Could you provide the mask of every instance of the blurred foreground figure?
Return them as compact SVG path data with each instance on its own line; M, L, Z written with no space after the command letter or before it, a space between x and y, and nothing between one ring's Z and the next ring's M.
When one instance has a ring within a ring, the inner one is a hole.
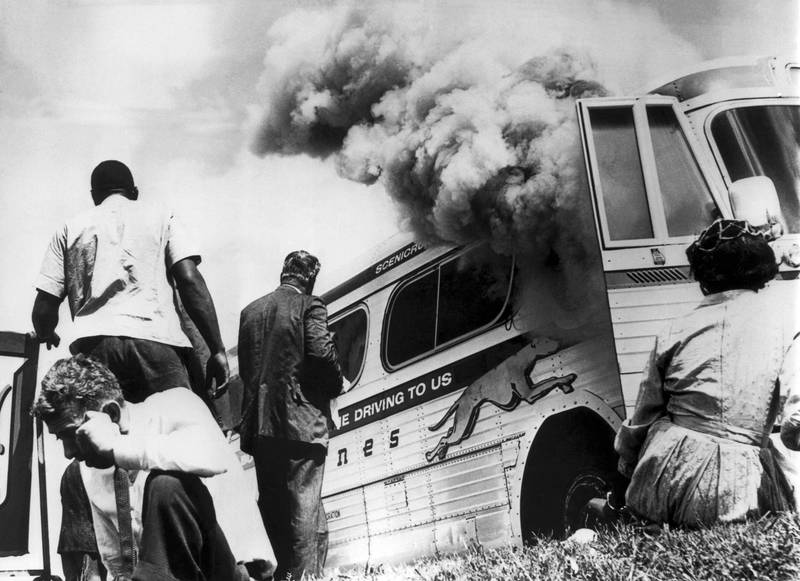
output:
M328 329L326 306L312 292L320 266L318 259L304 251L294 251L285 258L278 289L251 303L242 311L239 332L239 355L240 375L244 384L244 397L242 405L241 449L254 457L259 493L259 508L278 561L275 580L299 580L305 575L320 575L327 553L327 521L321 499L321 493L331 414L330 403L342 390L343 380L333 339Z
M781 391L796 394L784 411L784 443L797 450L800 425L800 377L798 361L800 322L786 316L787 308L764 286L777 274L776 258L763 233L743 221L717 220L686 250L691 269L705 297L698 307L686 315L676 319L658 336L646 366L633 416L624 423L615 440L621 473L631 478L625 501L632 512L653 522L692 526L744 520L771 511L792 510L795 506L791 486L778 466L770 433L780 410Z
M81 354L56 362L43 379L41 393L32 410L63 444L65 457L79 461L80 472L91 507L93 526L102 563L112 579L211 581L236 581L250 579L244 567L237 565L236 557L248 552L254 543L263 556L266 535L255 514L255 499L239 493L245 473L203 401L188 389L172 389L153 395L140 404L125 401L115 376L102 364ZM236 489L239 501L226 512L214 503L224 489L227 494Z

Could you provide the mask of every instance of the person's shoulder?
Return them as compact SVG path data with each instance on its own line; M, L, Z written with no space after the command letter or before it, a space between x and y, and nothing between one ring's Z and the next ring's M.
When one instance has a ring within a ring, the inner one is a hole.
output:
M260 311L261 311L266 304L274 300L275 300L275 291L272 291L255 299L246 305L241 311L242 315L245 315Z
M153 199L135 200L130 200L126 206L129 212L141 216L146 217L150 220L165 222L173 218L176 213L175 209L163 200Z
M325 302L321 297L314 295L307 295L309 304L310 306L317 307L327 308L327 304Z
M69 232L84 228L88 225L96 223L100 219L101 209L100 211L101 206L93 206L84 208L66 218L61 224L59 231L64 231Z
M766 325L771 317L773 324L780 324L784 329L786 336L792 339L800 333L800 300L793 282L783 281L772 281L757 293L759 304L753 307L762 314Z
M200 409L205 409L205 404L200 397L196 394L187 386L177 386L149 395L142 403L134 405L145 408L149 414L168 414L172 412L184 413L188 410L195 408Z

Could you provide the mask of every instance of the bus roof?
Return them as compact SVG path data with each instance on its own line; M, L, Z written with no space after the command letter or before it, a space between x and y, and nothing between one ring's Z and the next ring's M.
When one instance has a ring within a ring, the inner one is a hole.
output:
M342 276L333 278L344 281L329 289L320 295L323 300L329 306L356 291L360 291L357 297L348 298L348 305L369 295L405 276L456 250L461 247L446 243L428 245L416 240L412 233L401 233L390 238L377 246L367 255L363 256L355 261L352 269L347 272L350 276L346 278ZM335 305L335 310L347 305ZM356 274L350 274L355 270Z
M735 57L709 61L667 82L660 83L647 93L674 97L682 102L687 101L706 94L739 89L749 89L762 88L776 90L788 90L790 94L796 95L800 93L800 59L786 59L774 57Z
M354 275L322 294L321 297L328 305L359 288L378 278L422 253L426 247L421 243L414 241L412 237L407 237L393 237L389 242L392 246L385 243L376 249L375 256L368 265L360 270Z

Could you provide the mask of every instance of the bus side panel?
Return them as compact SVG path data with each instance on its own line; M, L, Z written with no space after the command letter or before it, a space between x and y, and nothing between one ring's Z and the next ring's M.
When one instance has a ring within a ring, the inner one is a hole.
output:
M643 369L654 343L655 337L672 319L689 311L701 301L702 295L696 283L659 286L645 286L630 288L610 288L608 294L620 373L627 414L632 412L636 399Z
M461 551L477 543L492 546L506 540L509 527L509 510L510 506L501 448L497 445L441 463L430 469L431 488L436 524L436 550L441 553Z
M329 535L329 543L326 567L335 567L367 562L370 550L369 530L366 519L364 496L361 487L340 493L324 499L324 506L327 516Z
M622 397L610 333L602 333L592 339L561 349L556 341L540 337L462 389L341 434L332 440L326 475L326 508L330 514L331 544L330 567L358 562L397 563L415 557L462 550L471 543L493 546L509 542L513 535L511 499L507 474L517 463L519 452L518 440L552 413L574 404L573 399L585 390L602 399L609 408L622 405ZM359 512L353 487L363 491L369 552L351 561L353 536L349 519ZM408 543L399 541L408 535ZM547 386L540 394L535 390Z

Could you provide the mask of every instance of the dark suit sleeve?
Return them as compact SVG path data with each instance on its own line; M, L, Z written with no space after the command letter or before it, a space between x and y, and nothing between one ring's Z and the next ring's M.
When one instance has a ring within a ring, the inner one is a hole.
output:
M338 396L342 390L342 375L335 345L327 323L328 316L325 304L317 297L312 297L304 317L305 337L305 354L307 363L319 388L330 398Z
M255 396L258 388L256 382L254 364L254 343L252 334L250 331L248 323L249 318L246 311L242 311L240 318L238 341L238 356L239 374L243 384L244 391L242 401L242 409L241 411L243 415Z

